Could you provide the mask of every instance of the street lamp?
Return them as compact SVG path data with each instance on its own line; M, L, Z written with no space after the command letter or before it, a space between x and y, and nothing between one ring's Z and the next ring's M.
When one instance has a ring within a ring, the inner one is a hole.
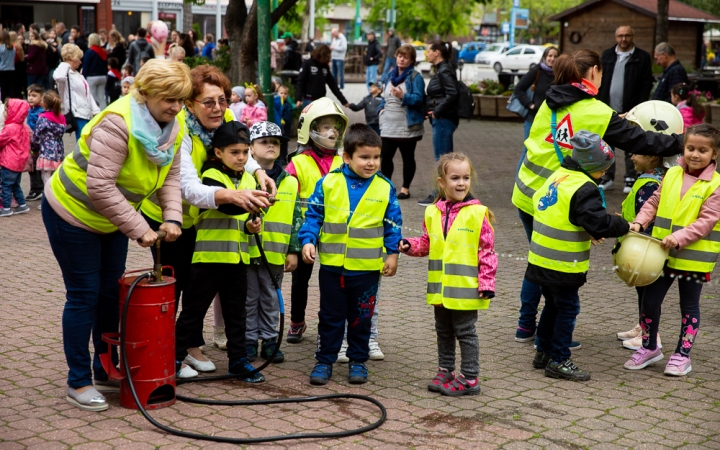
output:
M460 72L460 81L462 81L462 73L464 66L465 63L463 59L459 59L458 62L458 68Z

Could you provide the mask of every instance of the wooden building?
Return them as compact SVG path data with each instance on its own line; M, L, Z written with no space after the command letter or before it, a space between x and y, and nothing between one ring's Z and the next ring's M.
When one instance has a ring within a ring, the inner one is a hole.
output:
M630 25L634 30L634 41L635 45L653 55L655 44L655 33L657 10L657 0L589 0L581 4L551 17L550 20L560 22L560 50L565 53L584 48L594 50L602 54L604 50L616 45L614 35L616 28L623 25ZM700 67L701 52L704 25L708 23L720 23L720 18L676 0L669 0L669 30L668 41L673 47L679 60L685 65Z

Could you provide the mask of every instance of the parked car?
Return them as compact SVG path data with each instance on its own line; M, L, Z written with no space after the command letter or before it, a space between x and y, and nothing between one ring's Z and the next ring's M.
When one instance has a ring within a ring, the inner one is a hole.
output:
M508 50L509 46L509 42L504 42L500 43L495 43L487 44L484 50L478 53L475 57L474 62L477 64L481 64L492 65L492 63L496 61L499 56Z
M461 59L467 63L473 63L475 60L475 56L480 52L485 49L486 45L484 42L468 42L463 44L459 52L458 58Z
M427 46L423 43L419 41L413 41L412 44L416 51L416 65L422 62L426 62L427 50Z
M537 45L519 45L514 47L510 50L498 56L490 62L496 72L500 73L504 70L518 71L519 70L527 70L540 63L545 47Z

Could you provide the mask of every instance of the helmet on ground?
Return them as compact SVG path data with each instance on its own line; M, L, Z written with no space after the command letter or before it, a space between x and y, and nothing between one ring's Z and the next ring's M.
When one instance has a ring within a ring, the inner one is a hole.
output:
M646 286L654 282L662 275L664 266L670 250L662 248L661 241L650 236L630 231L618 244L619 247L614 255L614 264L617 275L629 286L635 286L639 287Z
M348 118L342 110L340 106L329 98L323 97L307 105L303 110L300 116L298 124L298 144L305 145L309 144L310 139L322 148L338 150L343 147L343 140L345 131L348 126Z
M684 122L680 111L672 104L664 101L652 100L641 103L633 108L625 115L625 119L631 123L642 128L645 131L651 131L666 134L684 134ZM677 156L670 156L663 158L663 165L668 169L676 164Z

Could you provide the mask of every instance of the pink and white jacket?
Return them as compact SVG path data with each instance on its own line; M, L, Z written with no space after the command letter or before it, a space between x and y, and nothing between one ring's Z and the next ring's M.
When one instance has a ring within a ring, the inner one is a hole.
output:
M14 172L22 172L24 168L30 152L30 144L32 132L28 125L24 123L28 115L29 108L29 104L23 100L11 98L8 102L7 109L7 116L4 127L0 133L0 166L5 168Z
M498 263L497 255L494 251L494 231L486 216L483 221L480 238L478 256L478 289L479 293L485 292L495 292L495 279ZM440 211L443 222L447 221L447 229L451 227L460 210L465 206L472 205L481 205L480 201L469 196L463 202L455 203L451 203L444 199L440 199L433 207L437 207ZM423 236L414 238L404 238L410 245L410 249L405 253L411 256L423 257L429 254L429 246L430 242L425 222L423 224Z
M245 124L248 128L252 126L255 122L267 121L267 108L256 103L255 105L247 105L242 109L242 113L238 121Z
M705 116L705 112L702 112L700 116L696 116L693 111L692 107L688 106L686 101L681 101L677 106L677 108L680 112L683 118L685 128L693 125L702 124Z

